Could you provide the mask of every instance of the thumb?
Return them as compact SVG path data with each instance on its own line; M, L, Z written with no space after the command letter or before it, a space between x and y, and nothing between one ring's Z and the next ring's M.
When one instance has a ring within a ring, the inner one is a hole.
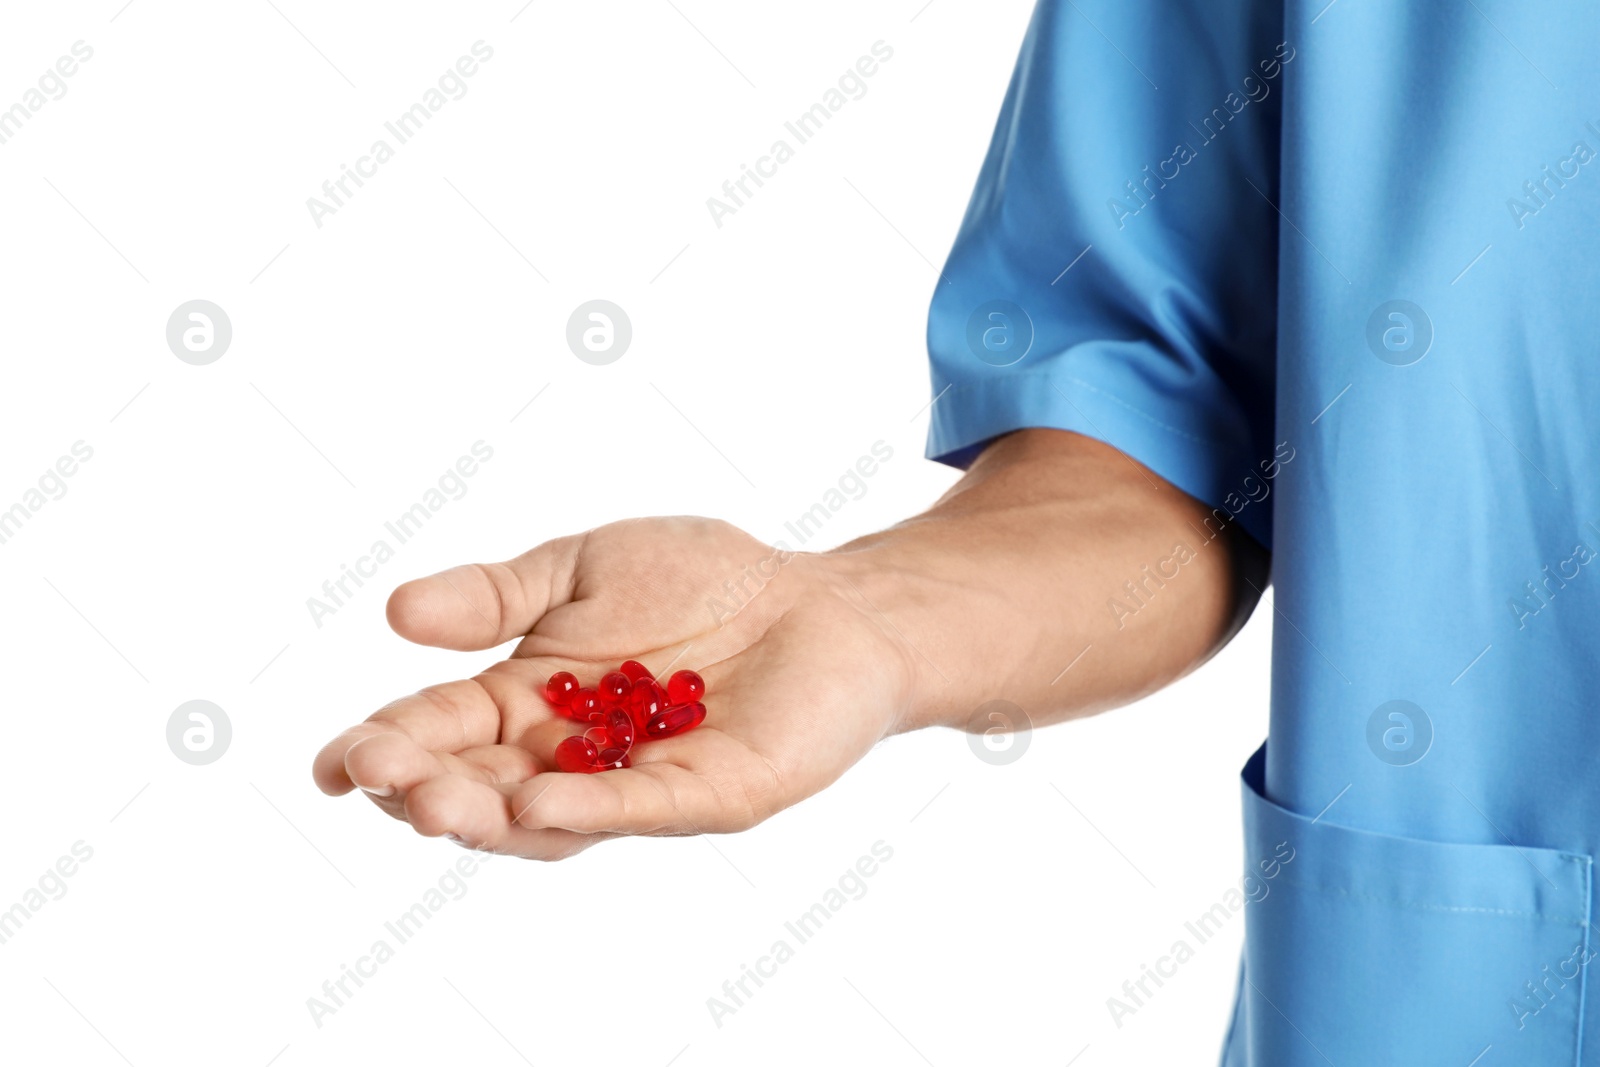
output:
M566 538L541 545L514 559L500 563L463 565L399 585L387 600L386 615L391 628L402 637L419 644L464 651L488 649L526 635L545 613L570 601L575 583L576 538Z

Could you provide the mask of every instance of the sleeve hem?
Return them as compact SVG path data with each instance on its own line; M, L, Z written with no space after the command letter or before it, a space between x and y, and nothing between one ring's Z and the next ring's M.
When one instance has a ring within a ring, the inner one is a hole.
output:
M1265 547L1271 549L1271 483L1260 464L1241 447L1193 434L1180 428L1181 412L1164 419L1092 384L1067 375L1031 372L947 386L933 401L926 456L933 460L965 470L987 444L1005 433L1024 428L1048 428L1073 431L1109 444L1151 469L1172 484L1227 516ZM1257 499L1251 485L1268 485L1268 492Z

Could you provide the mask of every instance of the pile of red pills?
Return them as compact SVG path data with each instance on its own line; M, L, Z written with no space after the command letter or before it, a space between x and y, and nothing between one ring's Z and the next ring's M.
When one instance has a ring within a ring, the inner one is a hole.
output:
M636 740L667 739L702 724L707 712L701 700L707 689L699 673L682 669L672 674L664 688L641 663L630 659L602 677L597 687L582 687L573 673L562 671L549 676L544 692L546 700L561 716L590 725L584 733L568 737L557 745L554 758L558 768L565 772L590 773L630 766L629 754Z

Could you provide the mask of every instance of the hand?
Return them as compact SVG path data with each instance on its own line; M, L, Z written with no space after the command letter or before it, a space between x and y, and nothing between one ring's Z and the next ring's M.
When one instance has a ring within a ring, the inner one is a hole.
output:
M1030 429L1003 436L984 450L958 484L923 515L821 555L780 553L720 521L684 518L633 520L547 543L508 563L462 567L401 586L388 602L391 626L413 642L476 651L521 637L511 657L470 680L440 685L395 702L333 740L314 761L315 781L332 795L360 786L383 809L429 836L451 835L472 846L534 858L562 858L608 836L740 831L827 786L886 734L930 724L984 730L973 711L998 698L1017 704L1034 727L1135 701L1204 662L1243 624L1267 580L1268 555L1232 522L1216 528L1216 512L1105 444L1064 430ZM682 666L701 671L708 685L706 722L688 734L635 746L632 768L587 775L551 772L554 747L578 725L555 715L541 695L548 674L569 669L589 683L631 657L660 675ZM1127 619L1106 607L1153 562L1173 555L1188 545L1181 572Z
M390 704L323 747L312 769L319 788L335 796L359 787L381 808L426 836L452 835L468 846L537 859L565 858L608 836L734 832L748 828L830 784L904 720L912 688L913 653L879 617L851 576L848 557L780 552L719 521L689 517L632 520L546 543L507 563L463 566L400 586L389 599L388 618L395 632L419 644L478 651L521 637L510 656L471 679L434 686ZM554 771L555 744L580 728L552 711L541 694L548 675L568 669L590 686L625 659L639 659L665 683L669 667L698 670L707 682L707 718L699 728L670 739L636 743L631 768L586 775Z

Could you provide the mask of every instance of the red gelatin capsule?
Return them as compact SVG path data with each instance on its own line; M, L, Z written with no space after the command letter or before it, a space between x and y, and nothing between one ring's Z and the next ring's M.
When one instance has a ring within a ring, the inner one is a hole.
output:
M666 692L659 682L653 679L646 679L635 684L628 695L627 707L648 707L653 703L660 704L659 710L664 710L669 704Z
M613 671L602 677L598 687L598 691L603 702L613 705L621 705L632 689L633 683L629 677L619 671Z
M572 773L594 773L600 769L599 754L595 744L584 737L580 735L567 737L557 745L554 756L557 767L562 771Z
M603 713L602 703L597 690L590 688L580 688L573 693L569 700L568 709L568 717L581 721L598 721Z
M637 682L644 679L653 679L653 676L643 664L635 660L629 660L622 663L617 670L632 682Z
M599 753L597 757L597 769L602 771L607 770L627 768L632 765L627 750L620 748L609 748Z
M578 679L570 672L561 671L552 674L545 685L544 694L547 701L558 709L565 708L568 704L573 693L579 689Z
M636 684L630 694L628 709L633 718L637 728L642 732L651 717L666 710L669 705L665 691L654 679L647 679Z
M605 722L605 729L608 747L620 748L625 751L631 748L634 743L636 732L636 725L628 712L617 708L609 713Z
M697 672L690 670L679 670L670 677L667 686L668 701L674 706L686 705L698 701L705 695L706 687L702 678Z
M702 723L706 715L706 709L702 703L696 702L690 704L672 707L653 716L648 720L644 732L648 739L661 739L674 736L694 728Z

